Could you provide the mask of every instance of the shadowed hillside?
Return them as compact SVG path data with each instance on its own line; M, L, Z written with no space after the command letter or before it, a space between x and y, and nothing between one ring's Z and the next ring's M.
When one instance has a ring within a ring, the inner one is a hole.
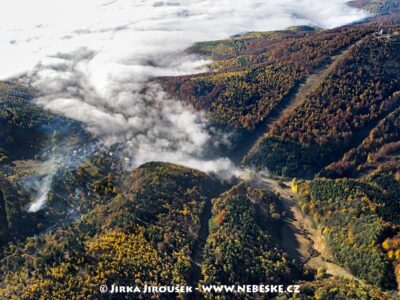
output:
M298 26L275 32L252 32L217 41L198 43L186 50L187 54L212 59L207 72L185 76L156 78L170 96L205 114L209 120L208 127L225 133L232 145L219 149L221 156L230 158L243 173L243 178L221 179L216 175L165 162L150 162L132 170L121 145L101 146L81 123L47 111L35 104L36 90L16 82L0 82L0 299L13 299L348 299L395 299L400 282L400 22L398 1L352 1L352 5L378 14L361 22L329 30L308 26ZM189 294L100 294L100 285L113 286L181 286L267 284L300 285L300 293L240 294L223 292L219 295L200 290Z

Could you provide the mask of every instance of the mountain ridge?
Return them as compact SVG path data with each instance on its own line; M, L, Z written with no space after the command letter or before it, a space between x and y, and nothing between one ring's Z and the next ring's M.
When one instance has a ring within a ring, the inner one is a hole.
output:
M359 23L328 30L303 26L283 31L245 34L226 40L195 44L187 52L213 58L209 71L201 74L156 79L173 96L195 109L205 111L212 125L230 134L233 148L220 150L232 156L249 135L259 130L260 140L244 147L251 149L242 163L255 169L248 179L234 178L227 180L190 168L163 162L149 162L131 171L126 169L118 148L100 147L80 123L51 113L33 104L34 90L14 82L0 82L0 295L6 299L104 299L111 297L135 299L136 295L102 295L99 290L100 285L191 285L197 287L203 284L300 284L300 293L295 295L287 293L267 295L272 299L395 299L400 281L400 225L399 212L400 186L398 116L399 112L400 18L397 13L387 15L387 8L396 12L396 1L354 1L354 5L385 14L373 17ZM46 177L51 179L43 210L29 211L46 182ZM142 298L185 299L186 295L171 294L167 295L154 294ZM216 299L217 295L199 291L190 296L194 298ZM302 238L309 238L306 255L297 243ZM300 88L300 98L287 101L295 87ZM221 294L220 299L241 299L242 295ZM341 272L327 274L324 265L338 268ZM291 242L283 241L281 234L290 231ZM47 161L54 161L55 171L51 172ZM294 220L296 215L303 214L303 220ZM245 295L251 299L266 295ZM316 253L323 247L327 253ZM318 232L313 235L306 229Z

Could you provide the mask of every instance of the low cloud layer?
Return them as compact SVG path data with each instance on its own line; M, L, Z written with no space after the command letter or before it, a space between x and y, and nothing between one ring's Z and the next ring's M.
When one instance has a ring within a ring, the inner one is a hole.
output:
M127 157L134 166L153 160L174 162L208 171L226 172L232 168L232 163L226 158L207 159L205 153L208 146L215 140L205 126L206 120L201 114L191 111L180 102L168 98L158 85L148 83L149 78L156 76L171 76L200 72L207 62L192 56L183 55L183 50L195 42L229 37L234 34L249 31L282 29L292 25L309 24L327 28L334 27L364 18L364 13L348 7L345 0L192 0L122 0L106 1L102 0L68 1L36 0L3 0L0 4L0 9L3 13L0 22L0 78L4 79L12 76L27 75L41 95L37 103L55 112L83 122L105 144L121 143L127 148Z

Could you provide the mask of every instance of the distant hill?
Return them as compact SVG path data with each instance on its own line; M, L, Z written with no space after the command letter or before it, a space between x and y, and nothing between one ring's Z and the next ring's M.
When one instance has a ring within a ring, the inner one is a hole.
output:
M355 1L350 1L350 5L354 6L355 7L364 9L374 13L386 14L400 11L400 5L399 1L395 0L353 0Z
M300 294L270 294L270 299L393 299L400 282L400 41L400 16L394 13L330 30L301 26L274 32L251 32L224 40L194 44L187 52L212 59L209 70L202 74L154 79L163 84L169 94L207 114L211 125L227 133L233 147L220 150L256 175L245 182L236 177L227 182L214 175L170 163L150 162L132 170L125 168L117 148L100 147L80 123L49 112L34 104L35 90L15 82L0 82L0 299L107 299L115 295L100 295L100 285L150 285L249 284L300 284ZM316 257L345 271L348 279L330 277L322 267L308 267L308 262ZM355 1L354 5L385 13L385 7L392 11L398 3ZM298 236L304 237L307 249L299 261L293 256ZM42 209L35 211L29 209L44 189L44 203ZM221 299L243 299L244 295L221 294ZM216 299L214 294L200 292L192 297ZM175 299L183 295L152 295L161 299ZM247 298L262 299L265 295L257 294ZM318 232L318 238L308 233L308 229ZM293 235L285 236L282 229L291 231ZM316 250L314 244L322 245L324 250ZM266 173L278 178L266 180Z

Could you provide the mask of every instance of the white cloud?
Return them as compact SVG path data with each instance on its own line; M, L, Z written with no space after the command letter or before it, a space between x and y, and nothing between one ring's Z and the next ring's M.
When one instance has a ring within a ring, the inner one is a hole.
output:
M2 14L0 21L0 79L28 72L33 84L43 93L38 102L45 107L87 124L88 128L107 144L121 142L126 144L131 158L136 165L152 160L172 161L208 171L232 168L232 163L223 158L208 162L204 157L204 152L212 138L206 129L201 115L190 111L179 102L168 99L158 86L146 83L150 77L187 74L200 71L205 62L190 56L183 55L183 50L195 42L200 41L225 38L233 34L248 31L281 29L292 25L311 24L323 27L333 27L354 21L364 17L364 13L348 7L345 0L181 0L117 0L113 1L95 0L71 0L65 1L43 0L1 0L0 7Z

